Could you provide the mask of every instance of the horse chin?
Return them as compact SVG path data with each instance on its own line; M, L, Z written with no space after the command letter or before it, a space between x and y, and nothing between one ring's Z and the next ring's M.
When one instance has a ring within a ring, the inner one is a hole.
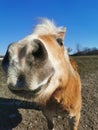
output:
M17 96L22 97L26 99L29 99L34 98L37 92L40 91L40 88L36 90L25 89L27 88L23 87L25 88L19 88L12 86L8 85L9 90L14 94Z

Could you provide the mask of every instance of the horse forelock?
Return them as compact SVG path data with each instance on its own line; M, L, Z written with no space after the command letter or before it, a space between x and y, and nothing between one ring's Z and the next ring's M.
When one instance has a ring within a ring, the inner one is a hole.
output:
M41 35L53 34L57 35L57 34L62 32L66 32L66 28L61 26L62 27L57 27L54 22L55 21L44 18L41 18L39 21L39 24L36 25L33 32L34 34Z

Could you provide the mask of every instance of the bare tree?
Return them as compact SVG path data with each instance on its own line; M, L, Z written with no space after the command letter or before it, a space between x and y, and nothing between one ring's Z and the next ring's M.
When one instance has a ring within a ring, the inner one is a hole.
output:
M81 51L81 47L79 43L77 43L76 47L77 53L80 53Z
M71 48L67 48L68 53L71 53L72 51L72 49Z

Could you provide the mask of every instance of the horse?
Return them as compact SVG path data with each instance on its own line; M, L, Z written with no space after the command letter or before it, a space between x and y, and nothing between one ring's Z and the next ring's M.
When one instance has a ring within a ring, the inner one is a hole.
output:
M6 73L8 88L13 92L19 93L25 95L30 95L33 97L33 101L37 103L40 107L47 120L49 130L54 130L54 126L53 119L54 116L59 115L62 117L67 113L70 127L70 130L77 130L79 122L81 110L82 103L81 92L81 80L78 72L77 65L73 59L69 56L66 48L64 45L64 39L66 32L66 28L61 26L62 27L57 27L53 21L45 18L43 18L34 28L32 33L24 38L16 42L11 43L8 47L2 63L3 68Z

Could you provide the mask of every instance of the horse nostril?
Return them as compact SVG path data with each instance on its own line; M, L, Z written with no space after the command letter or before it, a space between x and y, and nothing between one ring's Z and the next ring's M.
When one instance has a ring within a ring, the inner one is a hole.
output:
M7 71L7 69L9 65L9 52L7 51L3 59L2 64L2 68L5 70L3 71Z
M25 77L22 73L20 76L19 74L18 81L20 82L24 82L25 81Z
M13 48L15 44L16 43L11 43L8 47L7 51L4 57L2 62L2 66L5 71L7 71L7 69L8 69L11 58L14 54L14 49Z
M21 74L20 74L17 80L16 86L21 87L27 86L26 85L26 80L25 75Z
M43 56L43 51L41 46L39 45L41 44L37 45L39 44L35 45L33 51L32 50L32 55L36 58L40 58L41 56L42 54Z
M38 59L42 59L46 58L47 54L46 50L43 44L40 40L36 39L35 39L32 44L33 50L32 49L32 54L36 60L38 57Z
M39 44L35 44L35 43L31 46L33 46L33 51L31 52L36 53L39 49Z

